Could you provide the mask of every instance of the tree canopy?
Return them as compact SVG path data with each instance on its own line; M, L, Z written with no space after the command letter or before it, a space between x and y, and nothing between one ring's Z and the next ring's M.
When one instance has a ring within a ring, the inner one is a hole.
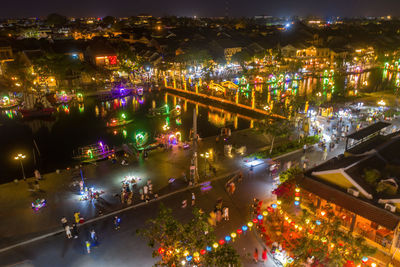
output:
M215 242L216 238L214 233L214 229L208 222L208 216L199 209L193 209L192 217L190 221L186 223L182 223L176 219L172 214L172 210L167 208L161 204L158 216L154 219L148 220L144 229L137 230L139 234L148 239L148 245L154 249L153 253L153 257L162 257L156 262L155 266L178 266L182 260L186 259L187 254L193 256L193 262L202 262L206 266L224 267L229 265L233 267L241 266L238 253L230 244L225 244L219 248L201 255L200 252L205 250L207 246L211 246Z

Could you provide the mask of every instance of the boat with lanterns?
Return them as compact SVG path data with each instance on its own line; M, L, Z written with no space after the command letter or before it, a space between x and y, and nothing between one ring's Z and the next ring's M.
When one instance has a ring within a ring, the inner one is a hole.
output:
M125 114L123 113L120 118L111 118L109 122L107 122L107 127L113 128L114 127L119 127L124 126L133 122L132 118L131 120L129 120L127 119Z
M181 115L181 107L180 105L176 105L174 109L170 110L169 106L166 104L158 108L153 108L149 109L149 114L148 112L147 117L151 118L169 116L169 115L173 116L177 116Z
M0 99L0 109L11 109L16 108L19 104L19 103L18 99L12 98L10 99L9 97L5 96L4 97Z
M100 141L98 143L78 148L77 150L73 152L73 159L85 163L95 162L101 160L106 159L114 154L114 150L109 148L109 146Z

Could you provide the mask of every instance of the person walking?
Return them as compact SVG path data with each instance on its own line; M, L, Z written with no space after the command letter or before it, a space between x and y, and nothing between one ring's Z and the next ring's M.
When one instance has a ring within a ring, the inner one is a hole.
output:
M303 154L307 153L306 152L307 145L305 143L303 146Z
M66 235L68 239L72 238L71 230L69 225L66 225L65 228Z
M196 198L194 193L192 191L192 199L191 206L194 206L195 204L195 200Z
M187 206L187 200L183 200L182 203L182 208L186 208Z
M114 226L115 230L118 230L120 227L120 223L121 219L117 216L115 216L114 219Z
M97 235L94 229L91 229L90 232L91 245L96 246L97 244L97 239L98 241L97 236Z
M85 244L88 255L89 254L91 253L91 243L88 241L86 241Z
M146 185L144 185L143 190L144 195L146 196L148 193L148 186Z
M326 161L328 153L327 148L325 148L323 154L323 161Z
M224 220L229 221L229 208L227 207L226 206L223 210L223 216Z
M80 213L79 212L75 212L74 215L75 222L78 223L80 222Z
M77 224L75 223L73 223L72 227L72 231L71 231L73 236L74 236L75 239L78 238L78 231Z
M258 263L259 255L258 254L258 250L256 247L253 254L254 261L257 263Z
M66 218L65 217L65 216L61 218L62 228L63 226L64 230L67 225L67 221L68 222Z
M262 254L262 260L264 264L267 260L267 250L268 249L264 248Z

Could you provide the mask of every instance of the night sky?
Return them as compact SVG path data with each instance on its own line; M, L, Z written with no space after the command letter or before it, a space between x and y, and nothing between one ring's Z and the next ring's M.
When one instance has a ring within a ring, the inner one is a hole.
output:
M383 16L389 14L393 16L400 15L400 0L282 0L13 0L1 0L0 17L23 17L44 16L50 13L55 12L68 16L91 16L102 17L107 15L120 16L125 16L136 15L140 13L148 13L157 16L169 15L186 16L221 16L225 15L226 2L228 2L230 16L248 16L261 15L284 16L298 15L345 16Z

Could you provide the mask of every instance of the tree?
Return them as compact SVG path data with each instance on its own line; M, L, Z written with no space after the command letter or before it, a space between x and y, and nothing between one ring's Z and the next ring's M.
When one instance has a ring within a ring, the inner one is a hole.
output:
M285 120L264 120L260 122L259 122L257 126L258 129L261 133L272 136L272 138L270 150L270 154L272 153L274 146L274 142L276 138L276 137L280 137L285 135L289 135L291 131L291 125L289 121Z
M111 16L107 16L102 19L102 23L106 25L107 26L114 24L116 20L115 17Z
M245 63L251 61L252 57L251 56L247 51L248 50L243 50L241 51L236 53L232 55L231 60L231 61L239 63L244 70L245 68Z
M161 260L157 261L155 266L178 266L185 257L186 250L192 257L195 252L199 252L214 243L216 239L213 227L207 223L208 216L198 209L194 209L191 220L186 223L182 223L175 219L172 214L172 210L167 208L161 204L159 214L155 219L147 220L146 227L137 231L139 234L148 239L148 245L153 249L156 245L160 248L153 250L153 257L161 256ZM199 256L199 260L207 266L226 266L230 264L232 266L240 266L239 255L228 243L209 253ZM197 261L194 256L192 261Z
M23 63L19 58L17 58L13 61L7 63L6 67L5 74L9 81L11 87L14 87L14 89L20 88L25 90L30 89L33 85L34 77L30 71L29 73L29 69L28 66Z

